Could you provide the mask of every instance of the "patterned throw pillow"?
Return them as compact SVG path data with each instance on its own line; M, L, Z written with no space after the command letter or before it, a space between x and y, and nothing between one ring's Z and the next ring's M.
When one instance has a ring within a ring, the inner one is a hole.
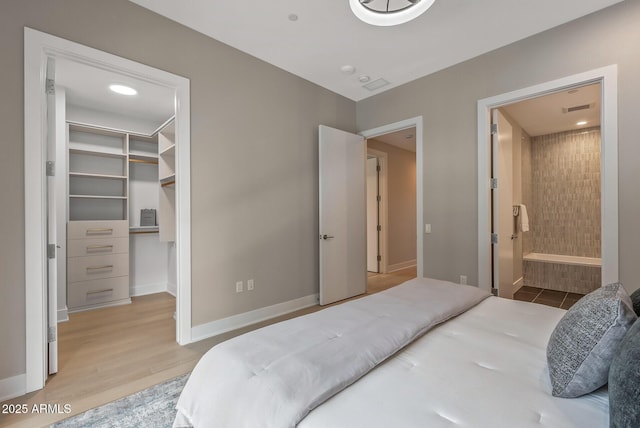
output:
M585 296L570 308L555 328L550 337L547 348L547 359L553 395L566 398L573 398L592 392L607 383L610 364L626 332L637 318L630 299L620 282L604 286Z
M609 374L609 384L610 428L640 427L640 321L636 321L626 334L618 350L613 358Z
M640 317L640 289L637 289L632 293L630 297L632 301L634 311L635 311L636 315Z

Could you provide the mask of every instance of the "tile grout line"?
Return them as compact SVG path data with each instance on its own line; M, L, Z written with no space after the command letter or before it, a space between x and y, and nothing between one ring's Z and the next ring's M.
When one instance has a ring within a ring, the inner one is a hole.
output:
M540 290L536 296L535 296L531 302L534 303L535 303L536 300L544 290L545 289L540 289Z
M566 292L564 297L560 305L560 307L561 309L564 304L568 296L568 292Z

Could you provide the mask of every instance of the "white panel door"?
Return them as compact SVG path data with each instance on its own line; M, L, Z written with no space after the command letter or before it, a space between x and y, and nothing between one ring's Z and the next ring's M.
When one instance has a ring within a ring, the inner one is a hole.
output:
M47 315L48 339L48 374L58 373L57 320L57 296L58 262L57 258L58 254L57 244L59 239L66 239L58 236L56 193L57 180L64 180L64 171L60 171L55 168L55 163L57 155L56 144L56 97L54 91L50 87L47 93L47 161L53 162L53 175L47 177L47 233L48 253L48 281L47 285L48 297ZM53 83L54 71L54 60L49 60L47 67L47 80Z
M497 108L493 112L492 124L497 124L497 133L493 133L493 177L498 179L498 188L493 190L493 232L498 234L498 243L493 245L493 287L498 289L498 296L513 299L513 246L512 237L514 230L513 203L513 156L512 127Z
M319 129L319 224L320 304L324 305L365 293L367 277L366 254L366 185L365 181L366 147L364 137L321 125Z
M377 169L378 165L378 159L374 157L367 159L366 176L367 230L367 271L372 272L379 273L379 263L378 259L379 251L379 230L378 232L379 216L378 202L379 186L378 173Z

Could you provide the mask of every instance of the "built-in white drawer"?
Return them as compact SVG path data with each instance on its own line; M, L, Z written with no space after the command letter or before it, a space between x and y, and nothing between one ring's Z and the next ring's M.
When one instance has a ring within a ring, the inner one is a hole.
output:
M98 238L76 239L72 239L68 240L67 255L69 257L90 256L97 255L129 253L129 238L125 237L120 237L118 238Z
M129 272L129 256L126 252L125 254L102 255L79 257L74 257L68 258L67 269L68 282L75 282L99 279L122 276L128 276Z
M121 300L129 300L129 276L120 277L69 283L67 301L70 310L105 304Z
M129 224L128 220L116 220L114 221L70 221L68 224L67 231L68 239L100 238L113 237L128 237L129 233Z

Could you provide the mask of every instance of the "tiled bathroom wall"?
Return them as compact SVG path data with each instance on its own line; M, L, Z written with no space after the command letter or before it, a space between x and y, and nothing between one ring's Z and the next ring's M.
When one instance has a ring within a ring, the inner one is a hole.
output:
M600 257L601 253L600 156L600 128L591 128L585 130L564 132L535 137L531 141L532 195L532 229L533 247L537 253L555 254L592 257Z
M601 148L600 129L596 127L577 131L570 131L534 137L522 144L522 190L523 202L528 208L530 232L523 234L523 254L530 252L590 257L601 257L601 243L600 152ZM524 261L524 285L585 294L599 287L601 283L600 268Z
M528 286L547 289L569 292L583 294L587 294L601 286L601 267L569 265L565 264L530 261L524 261L524 284Z

